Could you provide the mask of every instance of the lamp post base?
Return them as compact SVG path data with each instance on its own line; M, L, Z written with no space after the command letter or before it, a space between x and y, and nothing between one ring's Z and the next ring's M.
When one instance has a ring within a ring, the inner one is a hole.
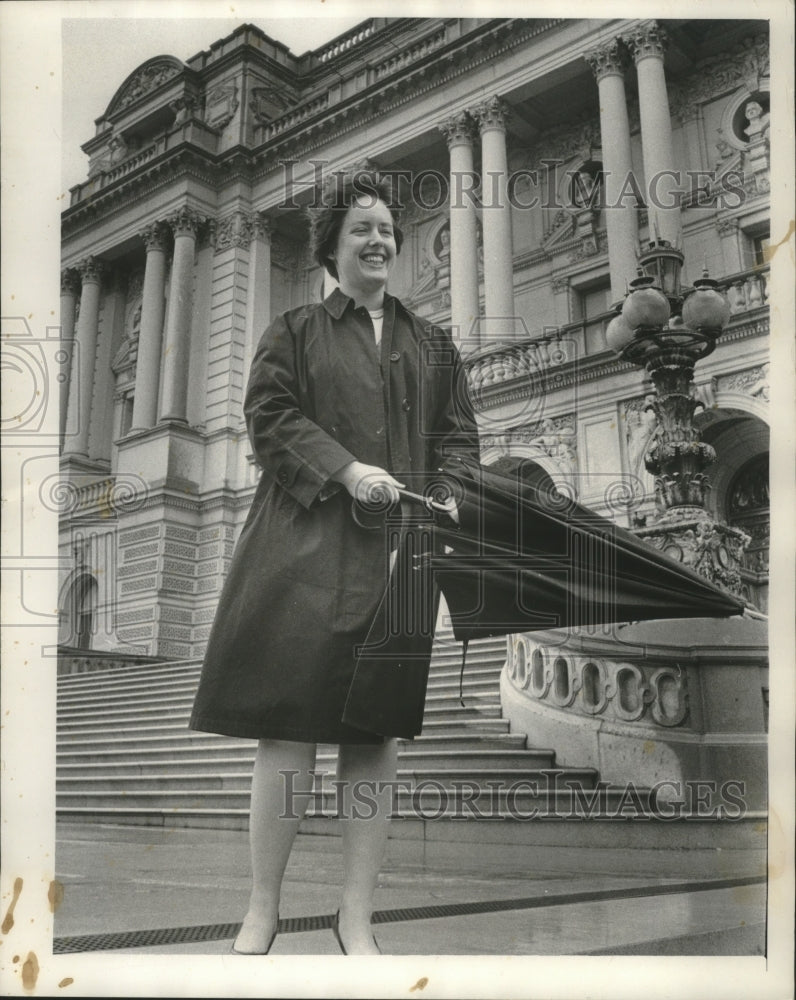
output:
M651 526L636 529L636 534L652 545L734 595L741 597L742 583L740 573L744 552L750 541L750 537L740 529L715 522L704 509L690 505L670 508L661 519Z

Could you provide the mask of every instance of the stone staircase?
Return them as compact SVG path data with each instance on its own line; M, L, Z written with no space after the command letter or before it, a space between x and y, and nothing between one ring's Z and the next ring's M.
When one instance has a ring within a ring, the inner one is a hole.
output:
M64 820L86 822L246 828L255 741L192 732L186 727L200 668L198 660L97 669L59 677L57 745L57 816ZM592 809L604 810L617 800L619 790L602 788L594 768L556 767L554 750L528 747L526 735L509 732L509 723L500 716L499 679L507 648L504 638L480 640L470 645L464 679L464 708L459 701L460 648L449 629L439 628L432 660L422 736L399 742L399 783L394 799L394 816L407 819L528 818L528 813L555 814L570 807L574 796L586 797ZM318 753L316 793L304 824L307 829L337 812L333 784L337 748L321 746Z

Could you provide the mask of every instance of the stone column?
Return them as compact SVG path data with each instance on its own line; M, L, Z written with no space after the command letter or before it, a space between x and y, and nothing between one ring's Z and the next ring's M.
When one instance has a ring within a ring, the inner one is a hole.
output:
M627 64L627 56L619 40L616 39L587 53L585 57L596 77L599 94L602 158L605 188L606 222L612 302L617 303L623 300L627 285L636 275L638 242L638 221L635 200L631 193L619 201L627 178L632 172L630 131L625 92L624 74Z
M57 375L61 385L59 401L59 432L62 439L65 433L72 357L74 345L77 298L80 290L80 275L73 269L65 269L61 274L61 291L60 310L61 342L65 345L62 349L66 357L63 370Z
M475 124L465 111L442 122L438 127L445 137L450 153L450 280L452 333L457 342L472 350L478 347L479 305L479 287L476 208L474 195L467 193L475 187L473 148Z
M485 317L482 327L482 342L511 340L514 336L513 254L511 210L507 195L508 177L506 138L506 123L509 107L500 97L493 97L472 108L472 113L479 125L482 147L481 195L484 261Z
M193 211L184 208L168 219L174 235L174 246L168 309L163 357L163 397L160 404L159 421L173 420L187 423L186 413L190 344L196 237L200 219Z
M246 311L246 338L244 346L243 375L245 385L255 349L270 320L271 302L271 222L260 212L253 214L251 221L251 242L249 246L249 266Z
M74 433L65 436L64 453L88 457L88 447L97 341L101 285L103 263L92 257L88 257L77 266L82 280L80 307L75 341L77 356L73 361L69 386L67 426L74 429Z
M140 235L146 247L146 263L144 279L140 329L136 367L135 389L131 430L150 428L156 424L165 303L165 288L167 228L162 223L156 223L145 228Z
M659 237L677 246L681 241L681 228L678 192L680 187L677 177L672 175L676 170L672 144L671 118L663 62L667 38L665 31L657 22L652 21L637 28L623 38L634 57L637 69L642 143L651 239Z

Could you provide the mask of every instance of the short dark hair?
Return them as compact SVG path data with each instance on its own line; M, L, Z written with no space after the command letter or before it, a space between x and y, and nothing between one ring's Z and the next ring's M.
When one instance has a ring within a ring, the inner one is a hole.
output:
M333 278L339 279L337 267L331 256L336 248L344 218L352 204L357 200L370 198L384 202L392 216L396 253L400 252L404 236L398 225L399 212L397 203L393 196L393 189L390 179L380 177L377 172L371 170L338 171L329 177L320 196L321 206L310 208L310 246L313 259L328 271Z

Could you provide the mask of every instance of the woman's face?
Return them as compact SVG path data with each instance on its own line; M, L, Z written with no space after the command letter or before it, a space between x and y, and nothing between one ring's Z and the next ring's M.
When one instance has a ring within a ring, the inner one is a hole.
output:
M364 195L350 206L344 218L333 257L337 265L340 289L346 294L356 299L358 295L370 295L384 288L397 253L395 243L392 217L386 203L369 195Z

